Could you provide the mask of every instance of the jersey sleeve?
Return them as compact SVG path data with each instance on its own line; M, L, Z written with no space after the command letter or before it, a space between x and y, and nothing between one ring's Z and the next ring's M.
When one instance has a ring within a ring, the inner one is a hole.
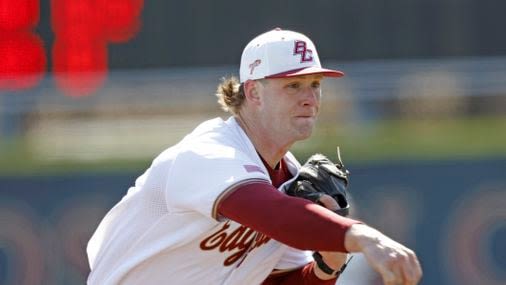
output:
M166 198L169 211L176 212L194 211L217 220L216 205L219 200L238 187L253 182L264 182L271 183L268 175L263 167L259 165L243 153L234 148L225 146L215 145L202 145L202 148L196 147L182 151L175 159L169 173L166 188Z

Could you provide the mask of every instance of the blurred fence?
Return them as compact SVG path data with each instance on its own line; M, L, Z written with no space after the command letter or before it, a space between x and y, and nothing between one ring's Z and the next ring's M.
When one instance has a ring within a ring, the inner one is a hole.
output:
M162 149L178 140L190 129L203 119L215 116L227 116L219 110L214 93L220 78L238 74L235 67L224 66L211 68L179 68L158 70L112 71L102 85L93 93L78 97L55 83L56 76L46 76L39 86L29 90L0 94L0 141L14 141L19 145L23 145L32 158L43 161L65 160L134 159L150 157ZM343 70L347 75L342 79L325 81L321 120L325 124L358 124L393 118L424 119L462 117L481 115L506 115L506 57L490 57L485 58L368 61L343 63L330 62L326 65Z

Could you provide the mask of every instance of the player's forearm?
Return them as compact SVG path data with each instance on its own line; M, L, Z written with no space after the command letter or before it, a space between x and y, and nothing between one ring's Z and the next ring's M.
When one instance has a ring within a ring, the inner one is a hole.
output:
M344 239L346 231L354 224L360 222L342 217L326 209L304 199L290 197L281 193L273 187L263 183L257 183L243 186L232 193L219 203L218 212L222 215L269 236L281 242L296 248L305 250L338 251L345 252Z
M379 240L381 236L384 236L380 232L375 229L363 224L357 224L356 226L352 225L345 235L344 246L348 252L362 252L365 247L373 245L377 245Z

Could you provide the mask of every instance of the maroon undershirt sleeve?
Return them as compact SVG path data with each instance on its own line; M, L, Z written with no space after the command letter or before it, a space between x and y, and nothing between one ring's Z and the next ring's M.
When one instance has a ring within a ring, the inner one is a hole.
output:
M325 208L304 199L289 196L280 192L270 184L259 182L244 185L235 190L220 201L217 209L219 214L266 235L289 246L303 250L347 252L344 245L345 232L354 224L361 222L340 216Z
M304 267L292 271L277 275L269 276L266 280L262 282L262 285L335 285L337 277L327 280L322 280L317 277L314 273L314 269L315 263L314 262L306 264Z

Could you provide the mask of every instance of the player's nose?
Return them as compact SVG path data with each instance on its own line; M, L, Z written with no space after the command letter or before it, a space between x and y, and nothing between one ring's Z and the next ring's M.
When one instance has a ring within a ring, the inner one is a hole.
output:
M320 89L316 89L311 87L308 87L303 89L303 99L300 103L304 106L318 106L320 101L320 98L321 94Z

